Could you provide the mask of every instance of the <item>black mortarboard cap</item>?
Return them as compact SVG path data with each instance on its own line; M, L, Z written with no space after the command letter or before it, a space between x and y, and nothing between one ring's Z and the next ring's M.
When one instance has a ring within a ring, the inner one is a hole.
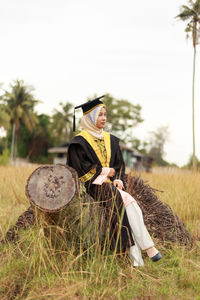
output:
M97 98L89 101L85 103L75 107L74 109L73 124L73 130L74 132L76 128L75 123L75 109L82 108L83 112L83 114L84 114L88 113L96 107L103 104L103 102L99 100L105 96L105 95L102 96Z

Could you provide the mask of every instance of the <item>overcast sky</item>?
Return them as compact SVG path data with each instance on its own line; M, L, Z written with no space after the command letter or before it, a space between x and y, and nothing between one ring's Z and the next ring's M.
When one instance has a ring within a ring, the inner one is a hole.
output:
M77 105L86 101L87 97L108 93L119 99L126 99L133 103L141 105L144 122L134 129L135 136L143 140L148 140L148 131L153 131L162 126L169 126L170 139L165 148L166 160L182 165L186 164L192 152L192 113L191 106L193 49L191 41L186 41L184 32L185 24L173 18L179 13L180 6L188 3L183 0L156 0L150 1L120 0L0 0L0 81L6 89L14 79L19 79L35 87L35 96L44 103L37 105L37 112L50 114L54 108L58 108L58 103L69 101ZM200 78L197 74L196 79L196 155L200 160L200 97L199 86ZM199 49L197 55L197 73L200 69Z

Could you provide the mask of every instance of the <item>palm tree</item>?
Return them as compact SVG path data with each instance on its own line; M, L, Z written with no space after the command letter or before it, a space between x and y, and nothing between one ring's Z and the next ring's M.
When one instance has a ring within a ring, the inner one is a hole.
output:
M194 105L194 101L195 81L195 77L196 57L196 47L198 43L198 39L200 30L200 0L196 0L196 1L189 0L189 5L191 6L182 5L180 9L181 13L175 17L183 21L187 21L187 24L185 30L187 34L187 38L191 35L193 43L193 50L194 48L193 57L193 70L192 91L192 118L193 138L193 151L192 162L193 170L195 170L197 165L196 161L195 146L195 126Z
M0 127L2 127L6 130L10 129L9 128L10 119L8 113L6 112L6 108L5 104L0 104Z
M64 141L69 142L72 137L73 134L72 129L72 118L73 114L72 113L72 109L74 106L72 103L68 102L65 104L64 105L61 101L59 104L61 107L61 111L55 109L52 118L52 129L56 138L56 142L60 142Z
M16 158L17 150L17 143L19 138L21 126L22 122L23 122L30 132L34 128L37 123L37 117L33 111L34 107L39 101L35 100L32 94L33 88L29 86L24 85L24 81L16 80L13 85L10 85L11 89L10 91L4 91L4 95L2 96L2 100L7 104L6 108L7 112L10 117L10 121L12 128L12 133L11 156L11 160Z

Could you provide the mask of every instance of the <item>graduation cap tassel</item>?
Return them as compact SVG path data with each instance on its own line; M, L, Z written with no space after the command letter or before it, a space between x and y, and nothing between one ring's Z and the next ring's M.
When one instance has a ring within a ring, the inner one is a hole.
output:
M76 130L75 117L75 109L74 109L73 122L73 132L77 131Z

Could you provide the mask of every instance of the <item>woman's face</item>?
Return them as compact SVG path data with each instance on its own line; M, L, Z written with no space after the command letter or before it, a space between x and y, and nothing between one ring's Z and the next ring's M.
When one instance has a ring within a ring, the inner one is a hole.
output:
M106 111L105 107L102 107L100 111L99 115L96 122L96 126L100 129L104 128L106 124Z

